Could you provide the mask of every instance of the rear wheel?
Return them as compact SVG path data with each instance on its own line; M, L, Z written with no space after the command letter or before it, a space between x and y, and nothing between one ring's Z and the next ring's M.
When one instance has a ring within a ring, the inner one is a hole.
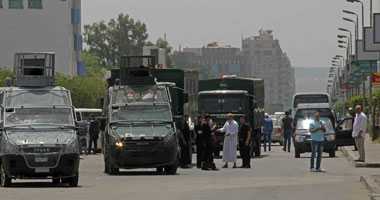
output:
M296 149L295 150L295 158L300 158L300 151Z
M172 175L176 174L177 170L177 165L174 165L166 167L164 169L167 174Z
M11 185L12 180L11 179L6 173L4 167L4 166L2 163L0 166L0 182L2 187L10 187Z
M162 173L163 171L163 167L157 167L156 170L158 173Z
M329 157L333 158L337 155L335 155L335 150L331 150L329 153Z
M60 184L61 183L61 179L59 178L53 178L52 181L53 184Z

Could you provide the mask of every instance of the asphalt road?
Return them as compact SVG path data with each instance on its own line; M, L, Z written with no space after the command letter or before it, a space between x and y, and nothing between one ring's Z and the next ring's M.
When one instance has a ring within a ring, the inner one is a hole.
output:
M379 169L355 169L348 163L341 153L337 152L337 158L328 158L326 153L322 163L327 172L323 173L309 172L309 154L302 154L301 158L295 159L293 153L285 153L277 145L272 152L263 153L262 158L252 158L252 169L222 169L218 171L202 171L196 168L188 169L179 169L177 175L170 176L163 174L157 174L154 169L132 170L122 170L120 175L112 176L103 173L103 159L102 155L83 156L80 167L80 186L76 188L70 188L64 185L52 185L49 180L39 181L15 181L11 188L0 188L0 200L42 200L46 199L63 200L90 200L137 199L141 200L150 199L158 200L162 199L185 200L202 199L213 200L254 199L258 200L283 199L290 199L294 200L303 199L310 200L319 199L324 200L329 199L356 200L369 199L369 194L364 185L359 182L361 174L379 174ZM220 159L215 159L219 168L222 164ZM242 164L239 159L238 165Z

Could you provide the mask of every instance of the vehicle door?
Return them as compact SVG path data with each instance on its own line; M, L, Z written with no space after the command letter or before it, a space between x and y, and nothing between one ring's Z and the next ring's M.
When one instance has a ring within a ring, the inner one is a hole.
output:
M336 140L339 140L352 139L352 134L353 128L354 118L348 117L350 118L345 118L341 121L338 124L336 130Z

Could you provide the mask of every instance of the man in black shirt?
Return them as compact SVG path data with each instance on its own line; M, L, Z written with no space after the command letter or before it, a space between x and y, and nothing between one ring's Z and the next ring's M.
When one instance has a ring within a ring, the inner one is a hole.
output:
M190 163L190 143L190 133L189 120L189 116L187 115L185 115L185 119L182 125L181 132L181 141L180 145L181 147L181 155L180 164L181 168L190 168L192 167L187 164Z
M198 116L198 118L195 118L194 121L194 129L196 136L196 141L197 159L197 168L201 168L202 162L203 162L204 148L203 136L201 128L202 121L201 116Z
M210 125L209 123L211 118L208 114L206 117L205 115L205 123L202 123L201 127L203 138L204 143L205 147L204 156L204 160L202 168L202 170L218 170L213 162L213 148L212 129L215 127L210 127Z
M100 123L99 121L95 119L95 114L91 114L90 117L90 121L89 132L90 136L89 141L89 145L88 154L92 153L91 152L91 150L93 150L93 154L95 155L97 150L97 140L99 136L100 130ZM94 145L94 149L92 149L92 145L93 143Z
M246 119L245 116L241 116L240 118L240 122L239 133L238 132L239 138L239 143L240 155L242 159L242 166L239 168L250 168L250 151L249 144L251 137L251 133L250 126L246 123Z

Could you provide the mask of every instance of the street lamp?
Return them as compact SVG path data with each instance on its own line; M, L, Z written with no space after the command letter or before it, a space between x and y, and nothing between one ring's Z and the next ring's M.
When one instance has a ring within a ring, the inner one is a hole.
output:
M341 18L345 21L351 22L355 24L355 36L356 40L360 39L358 37L359 34L358 31L358 23L351 19L345 17Z
M358 14L355 13L351 11L347 10L343 10L343 14L344 13L352 15L355 15L356 17L357 28L358 30L359 18Z
M364 3L362 1L358 0L347 0L347 2L351 2L352 3L356 2L361 3L362 9L362 27L364 27ZM372 4L372 0L371 1L371 6ZM372 8L371 9L372 11Z
M352 43L353 45L352 38L352 32L350 30L343 28L339 28L337 29L344 32L348 32L350 35L349 37L345 35L340 35L336 36L340 39L344 38L348 38L347 39L350 44L349 47L350 45L350 52L348 53L349 55L352 54L353 50L352 52L352 45L353 47Z
M342 40L338 40L338 43L343 44L347 44L347 42Z

